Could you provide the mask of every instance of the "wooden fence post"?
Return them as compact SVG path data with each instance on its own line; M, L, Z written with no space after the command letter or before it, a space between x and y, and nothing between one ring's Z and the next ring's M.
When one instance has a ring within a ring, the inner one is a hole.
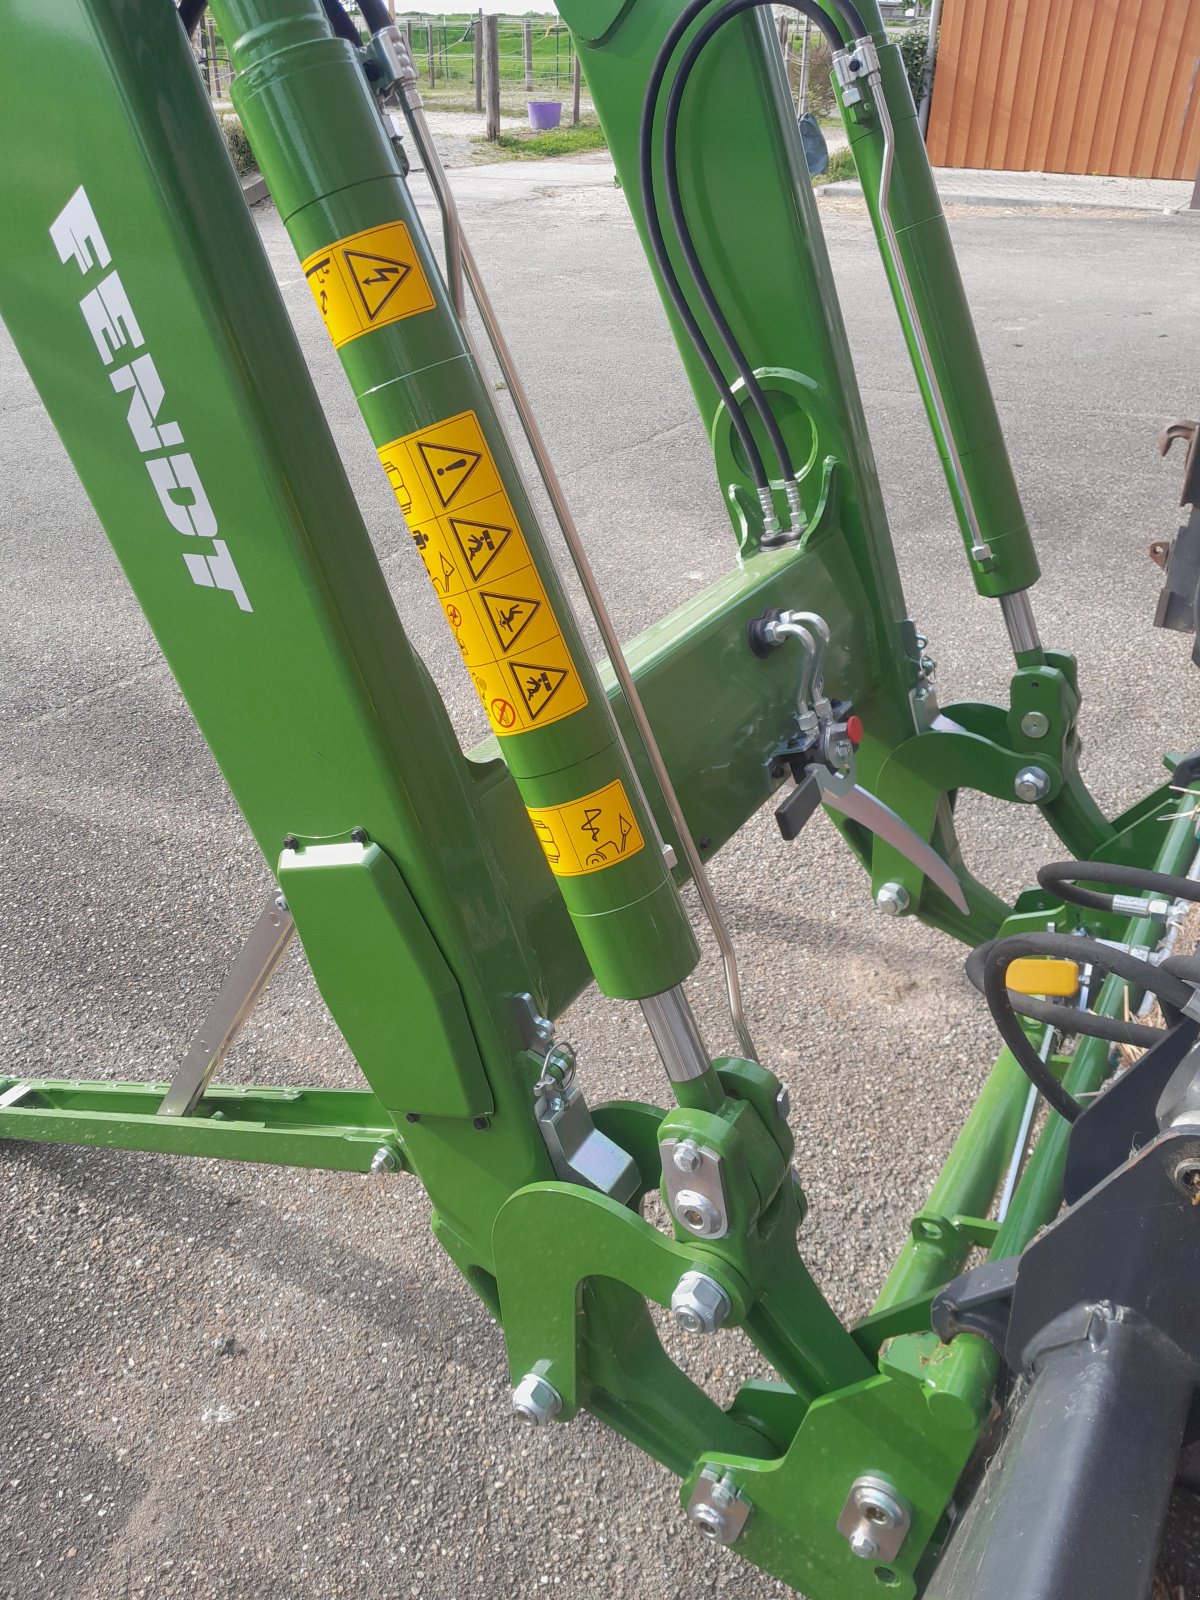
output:
M496 15L489 15L484 19L485 29L485 58L487 118L486 135L488 141L494 142L498 139L500 116L500 93L498 19Z
M574 58L573 81L573 105L572 120L573 126L578 126L580 119L581 84L581 61L577 51Z
M475 105L476 112L482 112L483 108L483 14L481 9L475 18L473 43L474 57Z
M523 41L525 84L526 89L532 91L533 85L532 22L527 18L523 21Z

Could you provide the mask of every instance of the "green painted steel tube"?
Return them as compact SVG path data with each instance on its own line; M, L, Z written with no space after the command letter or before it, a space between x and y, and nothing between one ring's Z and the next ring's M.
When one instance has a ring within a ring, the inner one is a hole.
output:
M988 565L971 558L972 577L981 596L997 597L1029 588L1039 576L1039 568L941 204L920 133L902 59L896 46L881 42L878 48L882 82L893 127L895 150L888 205L941 394L981 531L993 557ZM890 262L879 206L884 143L878 117L867 103L841 110L916 374L950 486L951 496L969 554L974 541L937 424L934 406L896 274ZM877 40L887 39L873 3L863 10Z
M960 1270L971 1244L944 1221L957 1215L986 1216L1010 1162L1027 1097L1028 1081L1012 1054L1005 1049L996 1061L917 1220L872 1309L876 1314L943 1284Z
M682 982L699 959L695 938L614 729L604 693L537 523L486 384L471 356L362 69L350 45L333 37L317 0L284 0L265 24L254 0L221 0L213 7L237 70L232 95L359 403L546 854L600 988L618 998L642 998Z

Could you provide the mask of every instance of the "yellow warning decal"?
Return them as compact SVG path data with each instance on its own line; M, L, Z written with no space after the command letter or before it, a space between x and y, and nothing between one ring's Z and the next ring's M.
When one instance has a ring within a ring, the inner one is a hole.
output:
M1079 990L1080 966L1073 961L1061 959L1020 958L1009 963L1005 980L1007 988L1025 994L1047 997L1073 997Z
M414 541L494 731L501 736L532 731L568 716L588 705L587 696L474 412L469 411L382 446L378 452L410 529Z
M401 222L392 222L351 235L308 257L301 267L336 348L367 332L432 308L436 304L420 265L407 227Z
M576 876L599 871L628 859L643 849L644 841L622 783L617 779L605 787L581 798L556 807L531 808L528 812L551 869L557 876Z

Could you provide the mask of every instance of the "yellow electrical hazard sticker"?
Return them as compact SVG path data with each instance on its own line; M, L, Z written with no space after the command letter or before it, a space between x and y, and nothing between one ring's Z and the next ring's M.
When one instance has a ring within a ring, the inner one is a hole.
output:
M301 267L336 348L367 332L434 307L435 301L420 265L408 229L403 223L392 222L354 234L308 256Z
M598 871L628 859L643 849L644 841L622 783L617 779L605 787L581 798L556 807L531 808L528 812L551 869L557 876L577 876Z
M587 696L475 415L469 411L380 447L379 454L422 560L494 731L499 735L519 734L549 725L587 706Z

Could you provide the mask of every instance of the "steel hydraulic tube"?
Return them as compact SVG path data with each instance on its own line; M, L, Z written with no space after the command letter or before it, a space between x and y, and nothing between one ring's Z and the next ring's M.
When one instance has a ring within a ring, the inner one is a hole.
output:
M639 998L675 988L697 963L696 941L629 764L616 740L606 698L545 544L486 383L472 356L356 54L332 35L317 0L283 0L266 23L254 0L219 0L214 9L237 71L232 96L434 587L602 990L617 998Z

